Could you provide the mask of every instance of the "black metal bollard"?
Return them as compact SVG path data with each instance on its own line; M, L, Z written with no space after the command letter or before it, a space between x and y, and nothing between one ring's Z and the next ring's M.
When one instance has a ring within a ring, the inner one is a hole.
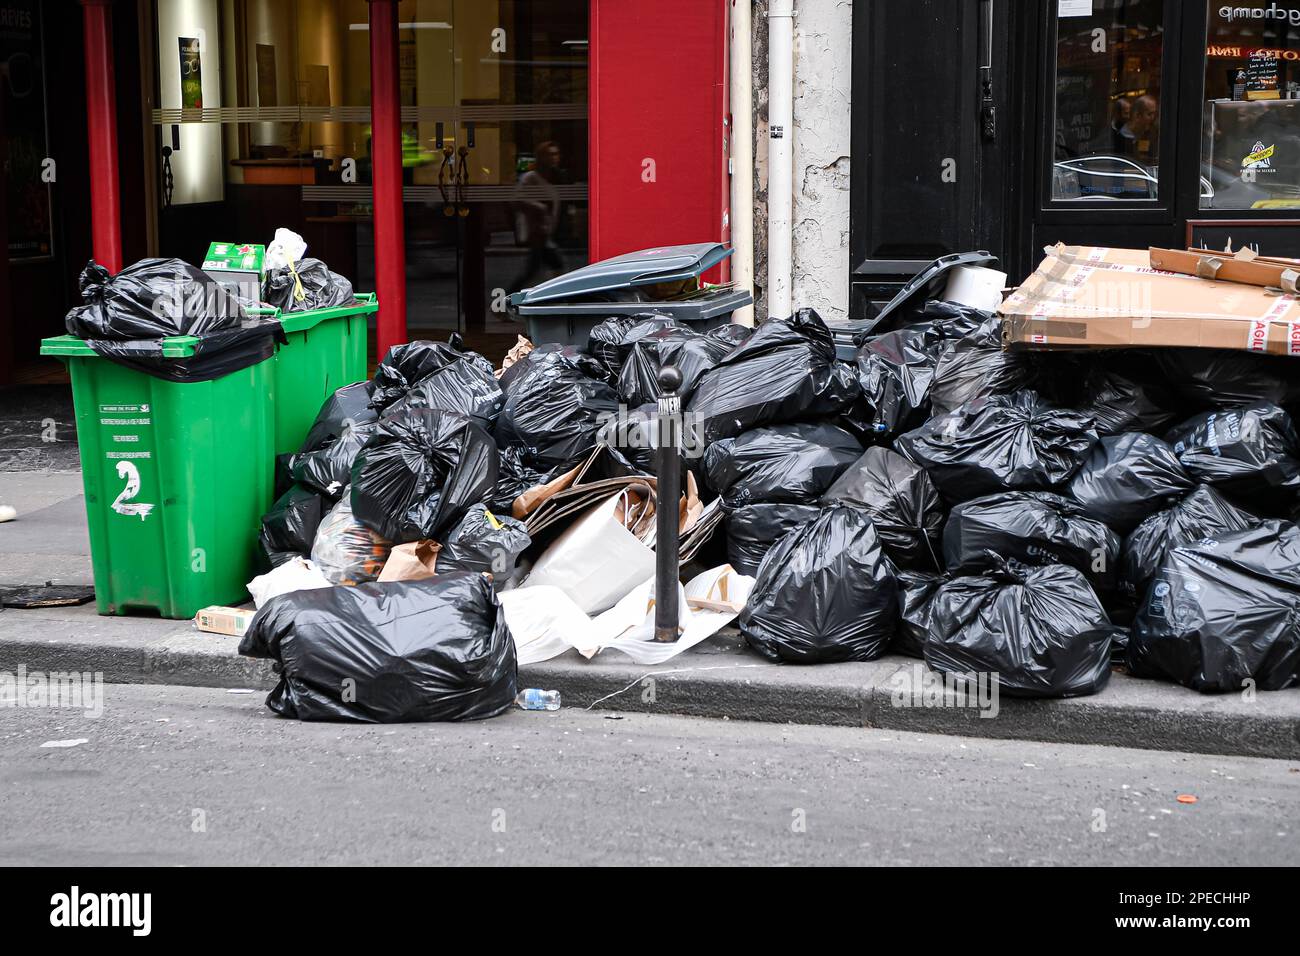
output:
M681 491L681 403L678 393L683 378L676 366L664 365L658 375L659 395L657 422L657 497L655 617L655 641L672 643L678 639L679 527L679 503Z

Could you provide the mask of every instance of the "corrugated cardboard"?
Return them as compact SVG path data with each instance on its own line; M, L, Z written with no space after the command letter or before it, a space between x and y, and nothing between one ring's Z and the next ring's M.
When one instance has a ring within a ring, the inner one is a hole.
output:
M1149 250L1053 246L1035 272L1001 304L1004 343L1013 348L1088 348L1168 346L1237 349L1300 357L1300 300L1259 287L1161 271L1151 268Z

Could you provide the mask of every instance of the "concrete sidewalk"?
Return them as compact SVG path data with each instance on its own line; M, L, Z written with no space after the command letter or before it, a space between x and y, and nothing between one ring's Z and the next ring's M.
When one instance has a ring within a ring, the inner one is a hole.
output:
M565 706L774 722L868 727L983 737L1094 744L1229 755L1300 758L1300 689L1259 693L1249 701L1238 695L1206 696L1173 684L1139 680L1117 672L1104 692L1090 697L1056 701L1025 701L1001 696L996 716L986 716L950 690L919 701L899 690L917 686L925 670L919 661L892 655L873 662L803 667L767 663L749 650L733 628L666 664L643 668L614 651L588 662L575 652L521 669L520 685L560 690ZM270 663L238 657L236 639L196 632L188 621L99 617L92 606L0 612L0 671L99 671L110 682L269 688L276 682ZM20 507L20 520L0 527L0 586L24 583L90 583L78 474L0 474L0 499Z
M868 727L983 737L1094 744L1229 755L1300 758L1300 690L1260 693L1250 702L1237 695L1205 696L1181 687L1114 674L1105 692L1089 697L1055 701L1030 701L1001 697L996 715L985 717L950 691L937 695L939 706L920 706L897 689L915 683L922 663L893 655L872 662L803 667L767 663L748 650L736 630L730 629L665 665L644 668L613 652L588 662L575 652L520 669L520 685L560 690L565 706L775 722ZM0 613L0 671L99 671L110 682L270 689L276 681L270 662L239 657L236 639L196 632L188 621L99 617L92 606Z

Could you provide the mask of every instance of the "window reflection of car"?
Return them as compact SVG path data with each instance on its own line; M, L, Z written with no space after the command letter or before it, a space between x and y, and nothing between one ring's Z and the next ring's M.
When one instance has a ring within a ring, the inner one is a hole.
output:
M1128 158L1109 155L1093 155L1054 162L1053 177L1053 198L1059 200L1158 199L1158 177L1153 169L1143 166ZM1215 189L1210 179L1203 175L1199 179L1199 190L1202 208L1208 208L1215 195Z
M1110 155L1092 155L1055 161L1053 168L1053 197L1056 201L1157 199L1158 195L1158 178L1154 170L1125 157Z

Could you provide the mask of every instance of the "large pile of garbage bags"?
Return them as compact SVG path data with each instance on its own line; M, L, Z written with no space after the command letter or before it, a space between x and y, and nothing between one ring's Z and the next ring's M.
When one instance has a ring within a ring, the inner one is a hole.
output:
M896 329L861 337L854 362L841 360L826 324L810 310L751 329L730 325L703 333L659 314L610 318L596 327L586 346L534 347L501 370L457 342L415 342L390 349L371 380L341 388L326 402L300 451L282 463L282 495L263 521L260 545L268 568L291 564L303 584L264 603L240 650L277 659L283 677L269 704L284 715L382 720L462 718L497 714L514 700L516 655L498 595L529 588L529 569L553 539L532 540L520 502L577 469L598 447L626 474L653 480L657 372L667 363L681 370L685 466L706 507L720 509L719 530L694 559L703 567L725 564L754 579L737 622L748 645L769 660L804 664L869 660L891 652L922 658L936 671L962 676L991 674L1011 696L1062 697L1095 693L1116 667L1206 691L1283 688L1300 683L1300 389L1297 360L1204 349L1005 351L996 315L934 300ZM364 675L353 698L339 688Z

